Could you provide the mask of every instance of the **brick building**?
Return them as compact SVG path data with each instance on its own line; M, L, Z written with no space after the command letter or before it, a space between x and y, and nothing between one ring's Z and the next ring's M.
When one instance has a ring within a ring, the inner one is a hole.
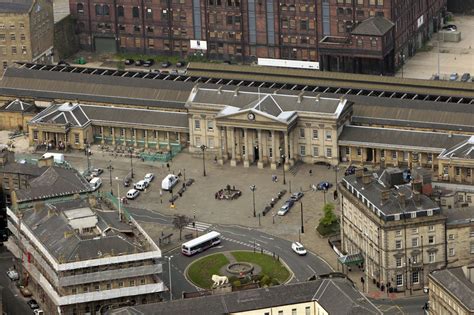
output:
M319 61L323 70L362 73L393 73L396 66L415 52L439 27L447 0L436 0L431 3L408 0L329 0L311 3L299 0L287 0L280 3L273 0L182 0L174 2L163 0L153 3L148 0L87 0L70 0L71 12L77 19L77 28L82 48L103 52L136 52L149 54L164 53L185 56L201 51L191 47L191 40L199 40L206 44L207 50L203 50L209 58L254 61L258 58L274 58Z
M47 63L51 61L52 57L53 41L53 4L51 0L21 0L17 1L7 0L0 0L0 73L9 66L18 61L23 61Z

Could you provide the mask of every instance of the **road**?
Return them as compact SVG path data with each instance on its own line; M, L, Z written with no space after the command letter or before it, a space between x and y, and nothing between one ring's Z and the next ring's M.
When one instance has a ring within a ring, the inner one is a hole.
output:
M384 314L395 315L407 314L420 315L424 314L424 310L422 308L428 300L428 295L421 295L423 296L410 297L394 300L384 299L378 300L370 299Z
M0 284L3 288L2 294L3 312L6 314L10 314L14 315L19 314L31 314L32 312L28 305L26 303L27 299L22 297L14 282L7 277L6 272L13 264L13 256L4 246L0 246Z

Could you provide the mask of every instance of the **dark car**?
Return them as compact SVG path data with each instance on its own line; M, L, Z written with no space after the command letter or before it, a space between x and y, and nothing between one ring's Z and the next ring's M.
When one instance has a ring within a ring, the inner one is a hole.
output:
M129 187L132 181L131 182L131 178L127 177L125 177L123 181L124 188L125 187Z
M296 192L291 195L290 199L296 201L300 200L304 195L304 193L300 191L301 192Z
M180 61L176 63L176 67L180 68L185 66L186 65L186 61Z
M169 61L165 61L161 63L161 67L163 68L167 68L171 66L171 63Z
M91 171L91 175L94 177L98 177L102 174L104 170L100 168L96 168Z
M142 66L144 63L144 61L140 59L135 61L135 66Z
M124 62L125 65L132 65L136 62L132 59L126 59Z
M146 67L150 67L154 65L154 60L152 59L148 59L144 62L143 66Z
M318 183L317 188L319 190L329 190L333 185L330 183L326 181L325 181Z
M464 73L461 77L461 81L464 82L468 82L471 76L470 77L470 73Z
M352 165L348 167L345 171L344 175L346 176L351 175L355 173L356 167Z
M38 309L39 307L38 302L37 304L36 300L32 299L27 302L27 303L31 309Z

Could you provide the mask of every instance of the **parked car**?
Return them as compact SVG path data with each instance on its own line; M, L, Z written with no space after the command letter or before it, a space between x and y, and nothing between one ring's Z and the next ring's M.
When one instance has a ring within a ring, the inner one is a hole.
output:
M20 289L20 293L25 297L31 297L32 295L31 291L25 287L23 286L21 286Z
M294 201L290 199L284 203L280 209L277 214L281 216L285 215L293 206L294 205Z
M133 65L135 63L134 59L125 59L124 64L127 65Z
M135 61L135 66L142 66L144 63L144 61L140 59Z
M69 66L71 65L67 62L63 60L60 60L58 63L58 65L63 66Z
M187 64L186 61L180 61L176 63L176 67L180 68L185 66Z
M91 175L94 177L99 177L104 171L103 169L99 168L95 168L91 171Z
M449 78L450 81L457 81L458 77L459 77L458 73L452 73Z
M165 61L161 63L161 67L163 68L167 68L171 66L171 63L169 61Z
M144 177L144 181L147 181L149 184L152 180L153 182L154 177L154 174L152 173L147 173Z
M134 188L138 190L143 191L149 186L149 182L145 180L140 180L140 181L134 184Z
M451 31L457 31L457 26L453 24L448 24L450 25L446 25L442 27L442 30Z
M19 275L17 271L15 270L8 270L6 273L9 279L13 281L15 281L19 279Z
M39 309L39 306L36 300L32 299L31 298L28 302L27 300L27 303L31 309Z
M143 66L146 67L150 67L154 65L155 61L152 59L148 59L144 62Z
M141 193L137 190L135 189L131 189L127 192L126 197L128 199L134 199Z
M296 254L301 255L305 255L307 254L307 250L305 248L301 243L297 242L293 242L291 246L292 249Z
M350 165L345 171L344 175L346 176L350 175L355 174L355 172L357 169L357 167L353 165ZM364 171L365 172L369 171L368 170L365 166L364 169L363 167Z
M301 199L304 195L304 193L300 191L301 192L296 192L291 195L290 199L294 200L292 201L297 201Z
M131 179L129 177L125 177L123 180L123 183L124 187L129 187L131 183Z
M34 315L44 315L44 311L40 309L35 309L33 312Z
M321 181L323 182L318 183L317 188L319 190L329 190L333 185L330 183L326 181Z
M461 81L464 82L468 82L471 77L470 73L464 73L461 77Z
M435 80L440 80L440 78L439 74L433 74L432 78L430 79Z

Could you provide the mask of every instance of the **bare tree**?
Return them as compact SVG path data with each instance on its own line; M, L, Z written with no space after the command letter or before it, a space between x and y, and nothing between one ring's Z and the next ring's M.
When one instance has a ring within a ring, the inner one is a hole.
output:
M179 239L182 240L182 231L192 220L186 216L184 215L175 215L175 216L173 220L173 224L175 228L179 229L180 233Z

